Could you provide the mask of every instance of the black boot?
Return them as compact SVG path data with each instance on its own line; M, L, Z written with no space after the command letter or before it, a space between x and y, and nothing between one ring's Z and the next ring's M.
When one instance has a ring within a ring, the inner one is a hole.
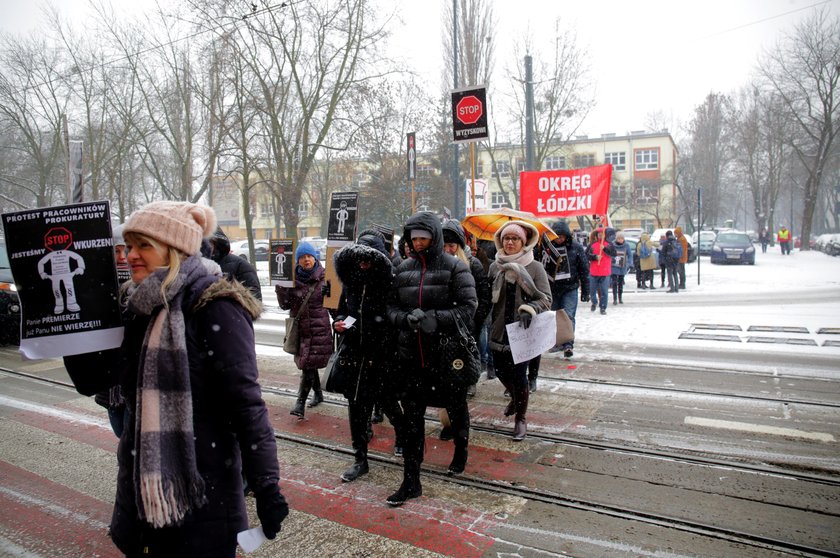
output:
M306 400L309 394L312 384L312 377L310 371L304 370L301 375L297 399L293 408L289 413L300 418L304 418Z
M486 379L490 380L491 379L495 379L497 378L495 368L493 364L489 362L486 366Z
M422 487L420 481L420 462L415 458L410 458L406 457L404 467L404 478L401 485L397 491L386 499L386 503L391 506L401 506L408 500L422 495Z
M355 460L352 466L345 471L341 476L341 480L344 482L351 482L355 480L359 477L368 473L369 469L367 458L366 451L356 451Z
M318 371L316 370L313 375L312 382L312 389L313 393L312 397L306 405L310 408L315 407L324 401L323 394L321 387L320 378Z
M354 464L341 475L342 482L351 482L360 476L368 473L367 451L368 447L367 430L369 424L368 420L368 416L370 408L363 404L356 401L351 401L348 406L348 415L352 444L354 451Z
M383 416L382 408L380 403L376 403L374 406L373 412L371 420L371 423L376 424L382 423L384 419Z
M449 475L464 473L466 463L468 458L468 440L460 436L456 436L454 444L455 448L453 458L449 466L448 471Z
M619 285L618 288L618 302L621 304L623 304L623 285Z
M537 379L540 365L541 361L541 356L537 356L529 362L528 373L529 390L531 393L536 392L537 388Z
M513 393L515 413L515 420L513 436L513 441L520 441L525 438L527 431L526 415L529 401L529 391L526 389L518 388Z

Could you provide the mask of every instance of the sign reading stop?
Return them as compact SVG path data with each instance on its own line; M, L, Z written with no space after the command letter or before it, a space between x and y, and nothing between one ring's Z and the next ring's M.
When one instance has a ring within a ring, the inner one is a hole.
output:
M483 113L483 107L478 98L473 95L470 95L461 99L456 106L456 112L458 120L462 123L468 125L475 124L482 115Z
M486 88L482 86L474 86L452 91L453 141L458 142L472 142L488 139L488 123L486 105Z

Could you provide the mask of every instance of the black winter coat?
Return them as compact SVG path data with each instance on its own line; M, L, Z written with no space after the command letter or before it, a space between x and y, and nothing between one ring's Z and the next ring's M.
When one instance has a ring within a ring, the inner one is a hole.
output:
M235 279L251 290L251 292L258 300L262 300L261 286L256 269L249 262L238 256L229 253L218 262L224 274L229 278Z
M118 465L117 490L110 532L113 541L123 553L140 556L142 547L149 546L152 556L221 557L236 545L236 534L248 527L241 472L244 468L250 487L257 493L280 480L273 432L259 387L252 319L260 314L260 304L238 283L207 276L188 286L183 306L190 374L197 468L205 483L206 505L190 512L180 526L155 529L139 518L135 490L133 453L135 444L136 392L139 358L150 317L128 314L122 346L118 349L64 358L65 365L79 392L90 395L119 382L130 414L117 450Z
M411 239L411 230L422 229L431 233L432 239L429 248L419 253L412 249L410 258L404 261L398 268L388 301L388 320L399 331L399 357L404 363L401 370L412 375L403 378L406 386L423 387L424 380L415 370L430 367L436 360L435 344L438 332L457 335L456 313L469 328L477 305L475 283L468 266L461 260L444 252L441 223L432 212L421 212L410 217L404 228L404 238ZM416 308L435 311L438 325L437 332L429 334L412 330L407 323L406 316Z
M672 238L662 237L660 240L660 267L664 268L675 267L679 264L679 259L676 254L676 239Z
M585 248L575 240L567 223L562 221L553 225L554 233L565 235L566 239L563 245L566 249L570 274L569 278L555 280L553 272L548 274L551 286L552 299L557 299L567 292L574 290L580 287L581 295L589 295L589 265Z
M282 309L290 310L291 317L300 316L299 324L300 334L300 349L294 359L295 363L299 369L316 369L325 367L333 351L333 338L329 312L323 307L324 268L316 263L316 268L307 282L295 281L295 287L291 288L276 286L275 290L279 305ZM307 308L305 312L302 308L302 304L309 290L314 285L315 287L307 302Z
M350 244L341 249L334 257L336 273L342 284L342 292L335 315L335 322L351 316L357 320L352 327L339 335L339 343L342 347L342 362L348 362L348 372L352 377L344 394L349 399L377 400L386 380L386 376L395 359L395 340L386 316L386 296L392 285L394 274L390 259L381 252L373 248L359 244ZM365 271L360 268L359 263L364 261L371 262L371 267Z

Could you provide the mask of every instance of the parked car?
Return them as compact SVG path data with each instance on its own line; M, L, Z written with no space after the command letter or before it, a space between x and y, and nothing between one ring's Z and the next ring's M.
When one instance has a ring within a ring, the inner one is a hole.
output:
M840 234L836 233L831 235L831 237L826 244L825 253L832 256L836 256L840 255Z
M712 246L717 235L714 231L699 231L699 243L698 240L698 233L696 230L691 237L692 244L699 247L698 248L699 255L709 255L711 252Z
M305 241L311 244L315 249L319 251L320 260L322 265L324 265L326 259L327 245L327 240L319 236L310 236L306 237L302 237L301 241Z
M722 232L718 234L712 246L710 259L712 264L735 263L745 263L751 265L755 265L755 249L751 240L747 234L743 232L728 231L730 232Z
M5 239L0 239L0 344L20 344L20 302L16 286L12 277Z
M255 257L255 261L268 261L269 245L269 240L254 240ZM249 251L248 240L231 242L231 253L248 261L250 256Z
M829 233L825 233L817 236L814 242L814 248L822 252L826 252L829 243L833 235L834 234Z

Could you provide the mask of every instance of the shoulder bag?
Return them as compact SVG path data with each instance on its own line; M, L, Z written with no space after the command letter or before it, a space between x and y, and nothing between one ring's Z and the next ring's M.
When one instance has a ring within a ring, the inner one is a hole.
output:
M298 315L293 318L291 317L285 319L285 335L283 349L286 352L293 355L297 355L299 351L300 342L299 319L308 309L307 303L317 284L315 282L309 290L301 305Z
M456 328L455 332L438 334L438 372L444 381L449 383L458 388L465 388L475 383L481 375L481 369L480 356L476 342L470 330L463 321L459 314L454 313Z

